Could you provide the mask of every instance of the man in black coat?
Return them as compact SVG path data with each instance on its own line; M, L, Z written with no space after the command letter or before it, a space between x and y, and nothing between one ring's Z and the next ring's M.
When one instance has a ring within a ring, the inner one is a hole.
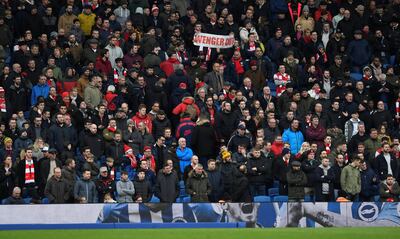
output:
M387 175L389 174L393 175L394 178L397 178L399 169L398 168L398 164L397 160L394 155L390 152L391 150L389 143L383 143L382 149L382 153L375 158L375 166L376 164L375 170L376 172L380 178L380 180L385 180Z
M246 127L243 123L239 124L237 131L229 140L228 145L227 145L229 150L232 152L236 152L238 148L239 145L241 145L245 146L248 151L251 147L252 145L251 141L252 143L251 137L247 136L246 133Z
M88 131L85 131L81 140L80 147L81 145L81 150L82 152L85 147L89 147L92 153L95 155L96 159L99 159L104 153L105 148L104 145L104 141L102 137L97 133L97 125L95 124L91 124Z
M222 103L222 110L218 115L217 113L216 122L216 127L219 138L225 142L228 142L229 138L231 137L231 135L236 128L236 124L238 119L237 114L233 113L231 110L231 103L226 101Z
M272 174L272 163L268 164L267 159L263 155L260 148L257 147L252 149L252 157L249 158L247 164L247 172L249 183L251 196L254 197L256 196L267 195L266 191L266 187L265 183L267 176Z
M172 171L172 167L170 165L166 164L160 172L157 177L156 183L154 191L155 195L160 199L160 202L169 203L174 203L179 194L179 181L177 175Z
M168 150L165 144L165 137L161 135L161 136L158 137L156 142L152 147L152 154L154 157L156 165L156 172L157 172L162 169L162 167L166 162L168 158Z
M124 144L122 140L122 136L120 132L118 131L115 132L114 138L112 142L106 144L106 146L105 153L106 157L110 157L114 159L114 164L117 168L118 167L121 165L122 156L124 155Z
M12 114L12 113L16 113L20 111L24 112L28 110L28 104L30 97L30 95L27 89L23 86L21 77L19 76L15 76L14 80L13 78L13 83L8 90L7 88L5 97L6 99L7 113Z
M329 202L334 200L334 181L335 177L333 169L329 164L330 162L328 158L323 158L321 164L314 170L315 178L315 201L318 201Z
M209 161L208 159L208 170L207 168L208 179L211 185L211 193L207 196L209 196L209 201L212 202L217 202L221 199L223 191L223 184L221 171L219 171L216 167L216 162L214 159L210 159Z
M68 140L66 136L67 134L66 129L64 125L64 121L65 119L63 114L57 112L56 117L56 123L51 126L49 130L49 143L51 148L55 148L58 152L62 152L64 149L64 142Z
M275 166L274 173L276 179L279 180L279 194L282 195L287 195L288 193L287 182L287 178L286 176L290 169L291 157L290 149L286 148L282 149L282 153L276 160Z
M35 200L39 200L40 198L38 193L38 189L40 185L41 180L40 173L39 163L33 159L32 153L33 147L26 149L25 158L20 161L17 166L17 175L18 185L22 190L24 197L31 197Z
M208 119L204 117L200 117L196 123L195 129L193 129L191 142L192 148L194 152L199 158L200 163L206 167L208 159L212 158L216 155L216 151L217 141L216 133L213 127Z

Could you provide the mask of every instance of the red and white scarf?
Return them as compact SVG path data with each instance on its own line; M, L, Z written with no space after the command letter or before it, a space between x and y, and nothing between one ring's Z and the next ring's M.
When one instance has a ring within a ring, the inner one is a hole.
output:
M290 75L286 74L288 73L283 73L277 72L274 76L274 80L277 80L285 82L281 85L278 85L276 88L276 92L279 97L286 89L286 85L290 79Z
M325 150L328 155L331 153L331 148L330 150L331 145L327 144L325 144Z
M35 183L35 175L34 164L33 160L26 160L25 173L25 184Z
M399 97L395 104L396 108L396 115L399 116L400 116L400 99Z
M109 174L109 178L113 180L115 180L115 169L113 166L110 170Z
M118 71L115 67L113 70L113 75L114 83L116 84L118 83L119 75ZM127 71L124 67L123 72L123 76L126 77L127 75Z

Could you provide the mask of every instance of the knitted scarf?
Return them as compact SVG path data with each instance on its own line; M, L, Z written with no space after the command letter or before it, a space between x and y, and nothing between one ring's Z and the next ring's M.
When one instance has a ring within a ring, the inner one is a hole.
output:
M119 83L118 82L119 74L117 69L115 67L113 70L113 79L115 84ZM126 77L127 75L127 70L124 68L122 72L123 76Z
M242 58L236 59L232 58L232 62L234 63L235 70L238 75L240 75L244 73L244 69L242 61Z
M327 144L325 144L325 150L328 155L331 153L331 148L330 150L331 145Z
M35 183L35 175L34 164L33 160L27 161L26 159L25 165L26 163L25 170L25 184Z

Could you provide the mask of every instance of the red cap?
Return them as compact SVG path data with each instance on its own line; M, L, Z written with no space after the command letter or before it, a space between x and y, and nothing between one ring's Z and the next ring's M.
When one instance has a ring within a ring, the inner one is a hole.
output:
M257 61L255 60L251 60L250 62L250 66L256 66L257 65Z
M62 94L62 98L67 97L69 97L69 92L63 92Z
M124 147L124 152L127 153L127 151L132 150L132 148L125 144Z
M151 150L151 147L149 146L145 146L144 149L144 151Z

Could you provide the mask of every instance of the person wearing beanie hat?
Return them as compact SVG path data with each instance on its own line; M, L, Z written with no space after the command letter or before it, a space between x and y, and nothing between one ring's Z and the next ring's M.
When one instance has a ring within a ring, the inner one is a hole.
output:
M115 181L110 178L108 174L108 170L106 166L102 166L99 170L100 174L98 179L95 182L96 187L98 194L98 198L101 203L105 201L105 195L110 195L114 200L114 194L116 190L116 186Z
M124 154L123 166L125 166L124 169L128 171L128 173L129 173L133 172L134 168L135 170L137 166L137 160L134 154L133 149L129 146L125 144L124 144L123 148L125 155Z
M28 148L28 146L33 145L33 141L28 136L27 130L25 129L23 129L19 131L20 136L15 140L14 145L14 150L17 152L18 156L20 152L23 148L24 149Z
M358 133L358 125L360 124L364 124L364 122L359 119L359 115L357 109L359 107L354 107L356 108L349 108L348 113L351 118L345 122L344 129L344 133L346 140L347 143L349 143L351 138Z
M287 178L286 173L290 170L290 166L293 158L291 157L291 153L290 149L286 147L282 149L282 151L281 155L277 157L274 170L274 174L275 174L279 181L279 194L282 195L287 195L288 191L287 184Z
M294 26L301 25L304 31L308 29L308 30L312 31L314 30L315 22L314 18L311 16L309 7L308 5L304 5L301 16L297 19L294 25Z
M227 161L231 159L231 153L228 151L223 151L221 154L221 156L222 160Z
M291 164L291 168L287 174L286 177L287 177L288 191L288 196L289 200L300 201L300 200L304 200L305 192L305 187L307 183L307 177L305 173L301 170L301 163L298 161L293 161Z
M155 174L156 172L156 162L153 154L152 153L152 148L149 146L145 146L143 149L143 155L141 159L140 157L140 161L144 161L144 160L148 162L149 167Z

